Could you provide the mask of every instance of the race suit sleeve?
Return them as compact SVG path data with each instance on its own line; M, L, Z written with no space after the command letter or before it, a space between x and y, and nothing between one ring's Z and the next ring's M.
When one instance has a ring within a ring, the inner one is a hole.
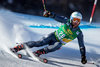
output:
M67 18L65 17L59 16L53 13L52 12L50 17L61 23L66 23L67 22Z
M80 32L77 38L78 40L80 51L81 55L84 56L85 56L86 52L85 46L84 45L83 34L84 33Z

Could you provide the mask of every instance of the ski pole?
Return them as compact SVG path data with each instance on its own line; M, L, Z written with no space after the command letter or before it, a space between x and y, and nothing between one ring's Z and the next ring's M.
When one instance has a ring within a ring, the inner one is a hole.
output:
M87 64L95 64L92 58L89 56L89 57L92 62L87 62Z
M89 24L91 24L94 13L96 7L97 1L98 0L95 0L94 3L94 4L91 15Z
M87 62L87 64L96 64L92 62L91 62Z
M46 10L45 0L42 0L43 5L44 9L45 12Z

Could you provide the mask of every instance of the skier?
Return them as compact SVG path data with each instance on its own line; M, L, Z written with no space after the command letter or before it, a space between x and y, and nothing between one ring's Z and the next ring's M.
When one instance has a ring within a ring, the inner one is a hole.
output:
M40 55L50 53L48 52L53 52L59 49L60 49L61 46L64 45L69 42L75 39L76 37L78 40L79 45L80 49L81 57L81 62L82 64L86 64L87 62L86 56L86 52L83 39L83 35L82 32L79 27L78 27L82 19L82 17L81 13L77 12L73 12L70 17L70 19L64 18L66 17L57 16L57 15L53 13L48 11L44 11L43 16L48 17L50 17L56 20L57 21L61 22L62 24L59 28L59 29L54 32L50 33L47 37L43 37L41 40L37 41L31 41L23 43L13 48L10 49L14 52L17 52L25 48L24 45L26 45L30 48L34 47L38 47L43 46L48 44L48 46L44 48L38 50L34 52L33 53L37 56L39 57Z

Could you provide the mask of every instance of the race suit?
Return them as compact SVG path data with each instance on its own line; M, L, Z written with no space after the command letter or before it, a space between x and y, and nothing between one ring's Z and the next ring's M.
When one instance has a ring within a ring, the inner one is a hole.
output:
M64 45L69 42L75 39L76 37L78 40L79 46L81 55L85 55L85 48L84 44L82 31L81 31L79 27L75 28L72 28L72 26L69 19L63 18L65 17L58 16L55 14L54 14L50 17L52 18L61 23L62 23L58 30L56 30L56 31L51 33L46 37L45 37L38 41L30 41L23 44L25 44L29 46L30 48L34 47L38 47L43 46L48 44L48 46L44 48L42 49L44 49L46 53L52 52L57 50L63 45Z

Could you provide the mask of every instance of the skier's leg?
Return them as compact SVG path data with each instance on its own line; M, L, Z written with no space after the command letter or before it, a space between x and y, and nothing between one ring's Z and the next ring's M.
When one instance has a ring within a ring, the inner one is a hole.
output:
M48 39L46 37L45 39L38 41L31 41L18 45L14 47L14 50L17 52L23 49L25 49L24 45L26 45L30 48L34 47L38 47L48 44Z
M49 43L51 40L56 41L54 37L55 37L54 34L55 33L52 33L50 34L46 37L43 38L39 41L30 41L22 44L15 47L14 48L16 52L17 52L25 48L24 45L26 45L30 48L34 47L38 47L43 46L49 44Z
M59 42L57 42L53 45L49 45L49 46L42 49L38 50L35 52L33 53L36 54L38 56L40 56L42 54L46 54L50 52L53 52L59 49L61 49L59 48L63 45Z
M45 53L53 52L61 48L62 45L61 42L55 42L54 45L49 45L49 46L44 48L44 50L47 52Z
M53 42L56 42L57 41L55 37L54 32L48 35L49 36L44 37L39 41L31 41L24 43L26 45L30 48L34 47L38 47L43 46L49 44L53 39Z

